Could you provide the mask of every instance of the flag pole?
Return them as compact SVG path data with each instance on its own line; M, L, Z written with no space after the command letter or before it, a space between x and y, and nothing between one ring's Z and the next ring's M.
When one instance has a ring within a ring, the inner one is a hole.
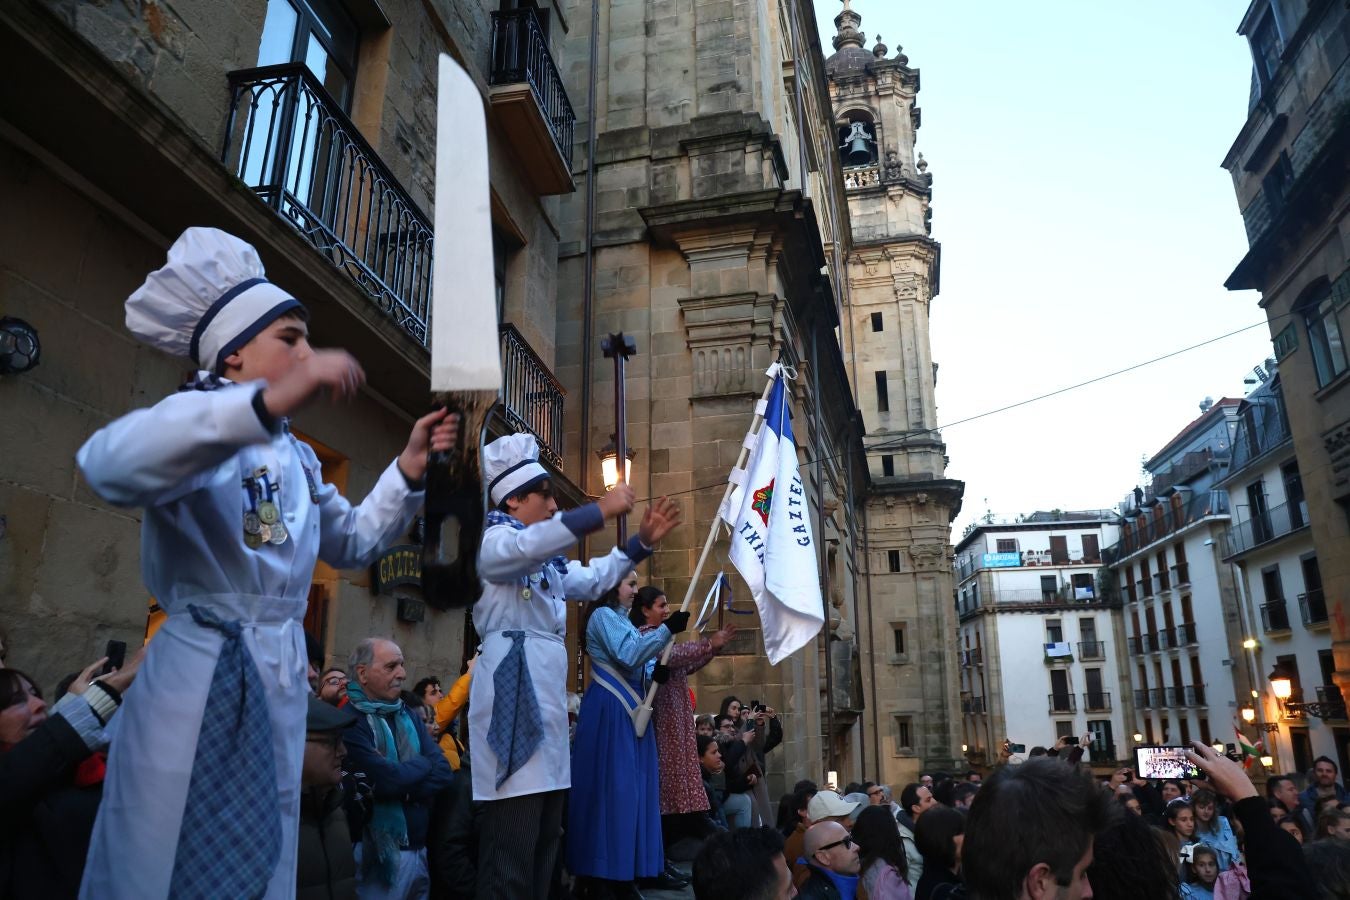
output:
M757 438L766 414L769 396L775 382L783 367L775 361L766 372L767 382L761 397L756 406L754 417L732 472L743 471L753 442L750 438ZM713 521L687 588L680 610L687 611L702 571L716 538L721 521L720 511L737 486L737 482L729 478L727 486L717 508L720 512L714 515ZM636 734L639 739L645 734L653 709L652 704L658 686L654 681L649 687L643 703L632 712ZM674 639L665 648L659 661L663 665L667 664L673 649Z

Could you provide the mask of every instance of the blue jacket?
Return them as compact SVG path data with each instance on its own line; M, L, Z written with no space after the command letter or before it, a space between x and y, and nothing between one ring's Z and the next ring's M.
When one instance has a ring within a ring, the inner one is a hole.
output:
M1193 840L1214 849L1217 859L1217 867L1220 872L1225 871L1239 860L1239 850L1236 837L1226 817L1216 812L1215 821L1219 827L1217 833L1198 826Z
M348 755L345 764L348 771L366 773L376 800L402 799L410 849L419 849L425 846L432 807L437 794L452 784L454 775L440 748L431 738L417 714L412 717L420 738L420 754L394 765L376 750L370 726L364 714L343 733Z
M1317 789L1315 783L1299 794L1300 808L1306 810L1312 820L1315 827L1316 813ZM1350 794L1340 782L1335 782L1334 787L1339 804L1350 802Z

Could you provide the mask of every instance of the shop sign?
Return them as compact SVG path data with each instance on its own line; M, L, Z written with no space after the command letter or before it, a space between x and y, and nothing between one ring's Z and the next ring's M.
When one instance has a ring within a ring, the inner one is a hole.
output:
M988 553L982 554L982 568L1018 567L1022 565L1020 552L1001 552L999 553Z
M373 589L376 594L387 594L392 587L403 585L421 586L421 565L422 547L410 544L395 546L384 553L372 566L372 581Z

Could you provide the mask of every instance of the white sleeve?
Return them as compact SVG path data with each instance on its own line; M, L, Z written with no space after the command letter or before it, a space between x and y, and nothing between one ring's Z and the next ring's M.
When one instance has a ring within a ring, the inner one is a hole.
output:
M504 524L490 526L485 530L478 562L479 576L488 582L507 583L535 572L549 559L562 553L577 542L578 538L563 522L559 515L518 530Z
M93 491L109 503L120 506L146 506L168 502L194 490L212 471L246 446L268 443L273 437L253 409L253 397L259 388L247 385L208 391L193 391L174 394L151 407L130 412L96 432L75 455L80 469Z
M563 582L567 600L587 601L599 598L616 585L636 566L623 549L616 547L603 557L592 558L587 566L575 561L570 562Z
M362 502L355 507L330 484L318 485L320 524L320 559L338 569L360 568L372 562L380 552L397 541L406 529L422 503L424 492L411 490L395 462L391 462ZM306 446L306 461L318 480L318 460Z

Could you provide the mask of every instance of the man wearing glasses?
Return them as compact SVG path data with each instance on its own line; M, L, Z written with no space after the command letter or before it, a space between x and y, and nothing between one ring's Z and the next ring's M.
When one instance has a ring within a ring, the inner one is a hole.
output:
M842 824L831 821L823 821L811 826L805 833L804 849L810 873L805 883L800 886L797 896L803 900L854 900L858 887L860 864L858 848Z
M344 730L358 719L351 709L339 709L314 697L309 697L306 721L306 736L301 779L300 831L298 845L297 888L300 895L311 893L332 897L354 897L356 873L350 831L343 803L343 792L340 786L347 752L342 739Z
M333 667L324 671L320 679L318 691L318 699L334 707L343 707L347 701L347 687L349 679L345 671L337 667Z

